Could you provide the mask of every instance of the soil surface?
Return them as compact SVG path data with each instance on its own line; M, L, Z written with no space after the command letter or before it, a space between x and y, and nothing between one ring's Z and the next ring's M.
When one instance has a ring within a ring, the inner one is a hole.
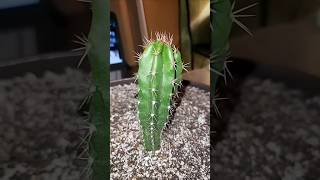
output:
M280 179L284 180L319 179L320 175L319 166L320 168L320 96L306 97L303 92L287 88L284 84L265 79L265 80L250 77L245 80L238 90L234 90L229 96L233 104L233 108L226 108L223 121L216 124L224 124L223 128L217 132L220 138L216 140L213 155L213 167L212 171L215 175L214 179L219 180L231 180L235 179L254 180L259 180ZM232 95L238 94L237 97Z
M0 180L79 180L86 162L78 158L79 154L82 150L78 147L85 132L82 128L86 127L84 119L77 114L77 110L82 98L84 98L88 91L86 87L88 86L87 75L78 71L68 69L63 76L48 72L41 79L32 74L28 74L23 77L18 77L8 80L1 80L0 83L0 171Z
M227 96L233 104L233 108L225 108L224 118L221 124L225 124L218 133L222 136L214 142L213 161L213 167L210 171L215 175L214 179L252 179L257 180L280 179L286 180L319 179L320 155L320 96L305 96L303 92L287 88L281 83L249 76L240 87L233 90L237 96ZM81 175L87 162L78 158L83 147L79 146L81 139L86 134L83 128L87 126L85 120L77 114L78 105L88 92L88 75L78 71L69 69L62 76L47 72L43 77L39 78L31 74L24 76L0 81L0 179L7 180L23 179L28 180L75 180L86 179ZM187 179L207 179L209 172L209 157L208 120L209 95L196 88L186 88L186 92L171 124L163 133L163 143L162 150L154 154L150 154L143 151L136 114L135 84L119 86L111 88L111 152L112 176L114 180L122 177L136 177L157 176ZM196 175L201 175L196 178L190 178Z
M140 129L137 117L137 98L135 98L137 88L135 84L128 85L120 85L111 87L111 158L112 172L111 177L114 179L144 179L149 178L172 179L209 179L210 173L210 145L209 112L210 106L209 97L209 93L192 86L187 86L174 116L167 128L162 133L162 138L161 149L153 153L144 151L143 142L139 129Z
M82 154L84 147L81 138L85 136L88 126L84 117L79 116L77 112L79 105L89 91L88 84L88 75L77 70L67 69L65 73L60 75L48 72L40 78L30 73L24 76L0 81L0 107L0 179L7 180L23 179L28 180L74 180L87 179L85 170L86 160L81 160L79 156L86 158L86 153ZM208 179L209 173L209 93L189 86L186 90L190 95L184 96L172 122L163 134L163 142L162 151L151 154L144 152L141 143L135 109L136 101L135 95L136 87L132 84L128 86L119 86L111 88L111 109L112 115L111 122L112 152L111 159L113 179L126 179L130 177L152 177L152 175L165 177L180 178L193 174L204 179Z

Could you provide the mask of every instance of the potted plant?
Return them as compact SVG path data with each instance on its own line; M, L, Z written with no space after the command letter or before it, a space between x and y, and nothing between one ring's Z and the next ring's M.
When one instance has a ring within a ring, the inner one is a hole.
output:
M173 37L164 33L156 33L155 39L150 39L145 41L143 54L138 54L139 69L135 79L129 79L111 82L111 164L111 178L164 178L209 177L209 87L182 80L182 73L186 66L181 58L179 50L172 45Z

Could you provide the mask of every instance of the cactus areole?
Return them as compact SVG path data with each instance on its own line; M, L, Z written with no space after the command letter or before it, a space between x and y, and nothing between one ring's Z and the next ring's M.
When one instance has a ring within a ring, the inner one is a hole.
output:
M144 147L146 151L155 151L160 149L161 145L161 134L163 129L171 114L173 108L171 104L172 98L177 92L178 86L181 86L181 77L183 66L180 53L172 44L172 37L165 34L156 34L156 40L147 40L144 47L145 47L143 54L138 57L139 61L139 68L137 76L138 82L138 116L141 128L143 133Z

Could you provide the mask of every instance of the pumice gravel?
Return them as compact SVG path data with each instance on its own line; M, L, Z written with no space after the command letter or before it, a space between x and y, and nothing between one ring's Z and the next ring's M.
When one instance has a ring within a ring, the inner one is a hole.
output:
M143 179L155 177L159 179L208 179L210 171L216 175L215 179L285 179L317 179L320 175L318 169L320 162L320 96L305 97L303 92L288 88L282 84L269 80L247 77L242 86L234 91L240 92L239 101L233 110L228 113L228 127L223 133L223 138L215 145L213 160L213 169L209 170L209 93L192 86L186 87L186 91L171 123L163 132L162 149L154 153L148 153L143 150L136 110L136 84L130 84L111 87L111 157L111 179ZM27 180L47 179L52 180L80 180L85 179L81 174L87 162L77 158L81 151L78 147L85 132L80 129L86 126L84 119L77 114L78 105L88 92L88 74L68 68L63 74L45 73L43 77L38 77L30 73L24 76L0 81L0 180L22 179ZM233 100L236 98L228 97Z
M215 174L214 180L252 179L257 180L280 179L285 180L314 179L319 179L320 175L319 169L320 165L320 95L307 96L301 91L288 88L282 83L266 79L262 79L250 77L246 79L239 89L233 91L241 93L238 102L233 110L225 112L229 116L224 120L228 123L226 130L222 132L223 137L216 145L213 157L214 161L213 168L211 172ZM231 98L235 101L237 98Z
M137 89L136 83L111 87L111 157L111 178L116 179L122 179L126 178L131 179L157 178L168 179L209 179L210 173L210 167L209 118L209 111L210 107L209 96L209 92L200 89L192 86L186 87L184 96L182 98L181 103L177 108L174 117L169 125L162 133L162 141L160 150L153 152L148 152L144 150L139 123L137 117L137 100L135 96Z
M87 125L84 117L80 117L77 111L79 105L88 92L88 74L72 69L66 69L65 73L61 74L46 72L42 77L38 77L33 74L29 73L21 77L16 77L0 81L0 180L22 179L27 180L79 180L86 179L84 171L87 162L78 158L82 150L79 145L86 133L84 129ZM136 115L136 100L135 96L136 86L131 84L129 85L111 87L111 171L111 179L117 179L161 177L165 179L174 179L186 177L199 177L203 179L209 179L209 93L194 87L187 87L187 92L178 108L174 118L163 134L163 149L153 154L144 151L139 134L139 126Z

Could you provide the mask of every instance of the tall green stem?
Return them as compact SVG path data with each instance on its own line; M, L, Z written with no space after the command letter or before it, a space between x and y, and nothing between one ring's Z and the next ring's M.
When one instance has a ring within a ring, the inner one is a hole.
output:
M89 141L89 153L90 179L95 180L104 180L109 179L110 170L109 167L109 138L110 140L109 128L110 124L109 119L110 115L109 108L109 67L108 63L109 51L109 41L108 37L109 29L109 20L108 16L109 10L109 2L106 0L92 0L92 19L91 26L88 38L88 42L87 46L88 50L88 58L90 63L93 82L95 87L90 107L90 131L91 133Z
M143 132L144 146L146 151L155 151L160 149L161 141L161 133L168 119L173 108L170 103L171 103L173 95L177 92L177 88L181 85L181 77L183 66L180 53L175 47L171 45L172 38L164 34L157 34L157 39L154 41L149 41L143 53L139 58L139 65L138 78L139 86L138 109L140 124Z
M219 75L225 69L224 64L227 57L229 53L229 38L231 31L233 21L231 16L232 12L231 4L230 0L211 0L211 23L212 27L211 42L211 50L212 52L210 68L211 68L211 94L215 95L216 91L216 87Z

